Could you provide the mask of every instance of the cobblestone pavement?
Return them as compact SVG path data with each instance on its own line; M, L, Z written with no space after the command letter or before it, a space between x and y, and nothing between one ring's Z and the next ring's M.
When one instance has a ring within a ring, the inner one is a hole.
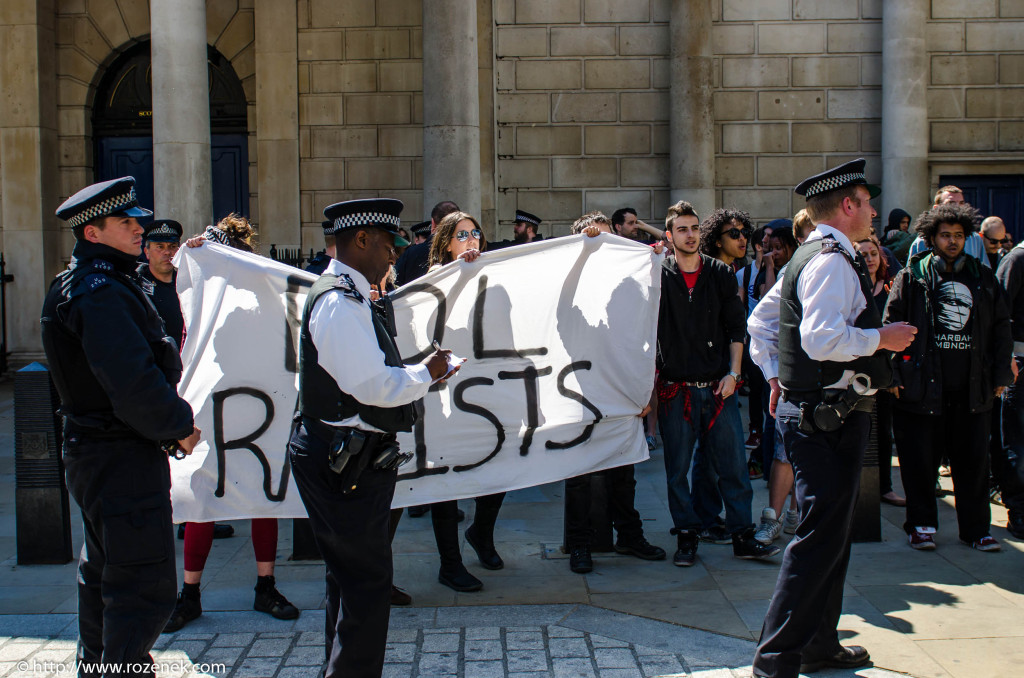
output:
M645 678L657 676L684 676L692 678L749 678L753 642L581 605L469 607L464 609L428 608L394 611L383 674L384 678ZM205 675L221 678L297 678L319 676L324 658L323 611L306 611L297 621L280 624L254 612L210 612L180 632L161 636L153 653L160 678L176 678ZM36 678L73 675L76 625L73 615L0 615L0 678ZM821 676L897 677L893 673L873 668L854 672L822 672Z

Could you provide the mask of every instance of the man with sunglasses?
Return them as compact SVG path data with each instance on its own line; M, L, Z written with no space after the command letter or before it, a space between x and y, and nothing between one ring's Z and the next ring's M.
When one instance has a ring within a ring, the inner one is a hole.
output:
M996 270L999 262L1008 250L1004 248L1006 236L1006 230L1005 225L1000 217L996 216L991 216L986 218L982 221L980 229L983 241L986 257L992 269Z

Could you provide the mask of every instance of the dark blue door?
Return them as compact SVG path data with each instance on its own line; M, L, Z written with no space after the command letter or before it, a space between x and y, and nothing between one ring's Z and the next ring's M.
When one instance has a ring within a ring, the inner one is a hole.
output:
M216 134L212 136L211 150L214 221L218 220L232 212L244 215L249 213L247 140L244 134ZM152 140L151 136L115 137L103 137L98 140L96 176L97 182L129 175L135 177L137 193L141 204L145 207L153 209L155 201ZM159 218L174 218L174 215L155 215Z
M1001 218L1016 243L1020 242L1024 234L1024 224L1021 219L1024 215L1024 176L1018 175L952 175L940 177L940 186L951 184L961 188L964 193L965 200L980 211L983 217L996 216Z

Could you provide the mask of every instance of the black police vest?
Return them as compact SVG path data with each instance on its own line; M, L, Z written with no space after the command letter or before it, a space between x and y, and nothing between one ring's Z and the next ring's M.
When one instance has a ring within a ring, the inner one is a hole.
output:
M389 433L411 431L416 419L415 407L412 403L395 407L381 407L366 405L341 390L336 382L318 363L318 352L313 342L309 327L310 314L318 298L332 290L337 290L357 303L370 304L372 321L378 344L385 357L385 364L391 367L403 367L401 357L394 339L396 332L388 320L390 308L385 309L365 299L358 291L349 277L326 274L320 277L311 288L304 306L300 332L299 374L300 378L299 410L303 415L327 422L338 422L357 415L370 426ZM385 296L383 303L389 306L390 302Z
M120 270L104 258L78 260L55 277L45 299L41 315L42 344L49 361L50 372L61 400L60 414L76 425L109 433L132 433L132 429L115 416L110 398L95 376L93 368L107 369L111 366L92 366L87 358L80 338L67 325L67 310L76 297L90 292L98 277L127 289L143 308L145 319L139 328L150 347L156 365L170 385L178 384L182 374L182 365L176 342L167 336L162 319L132 273ZM88 247L79 242L75 251L100 249L95 245Z
M797 392L817 391L840 380L846 369L868 375L874 388L887 388L892 380L892 367L886 351L876 351L874 355L861 357L849 362L813 361L802 348L799 325L803 316L803 308L797 294L797 285L800 274L810 260L820 252L822 256L842 255L857 273L866 302L865 309L857 316L854 326L863 329L876 329L882 326L880 315L873 300L872 285L864 265L845 251L834 237L827 237L807 242L799 247L789 263L782 281L779 324L779 383L784 390Z

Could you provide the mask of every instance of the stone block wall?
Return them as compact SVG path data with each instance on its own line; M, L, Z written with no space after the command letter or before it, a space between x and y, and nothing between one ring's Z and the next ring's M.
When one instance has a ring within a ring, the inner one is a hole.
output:
M298 5L298 68L301 216L303 249L323 247L321 224L323 207L340 200L382 196L400 198L404 203L403 220L407 226L425 219L422 198L423 103L422 98L422 9L421 0L299 0Z
M802 207L803 200L791 192L794 185L807 176L846 159L862 156L868 158L869 179L880 182L881 54L881 0L763 0L755 3L741 0L716 0L713 39L715 63L716 203L746 210L758 221L790 216Z
M97 87L107 67L128 47L148 38L150 31L149 3L137 0L63 0L56 4L58 138L60 175L60 202L95 179L94 142L92 128L92 116ZM257 223L255 123L255 60L252 0L207 0L207 41L230 60L242 84L248 104L250 141L248 153L249 159L250 215ZM62 228L62 259L69 260L74 241L69 229Z
M931 71L927 96L927 105L930 124L929 151L935 159L962 162L966 159L988 160L995 154L1018 154L1024 150L1024 32L1024 3L1013 0L932 0L927 39ZM934 172L933 183L939 179Z
M601 210L610 216L617 207L633 206L642 219L659 221L668 205L668 39L669 2L662 0L494 0L495 31L497 194L498 238L509 237L515 209L522 209L542 217L542 235L564 235L574 219L589 210Z

